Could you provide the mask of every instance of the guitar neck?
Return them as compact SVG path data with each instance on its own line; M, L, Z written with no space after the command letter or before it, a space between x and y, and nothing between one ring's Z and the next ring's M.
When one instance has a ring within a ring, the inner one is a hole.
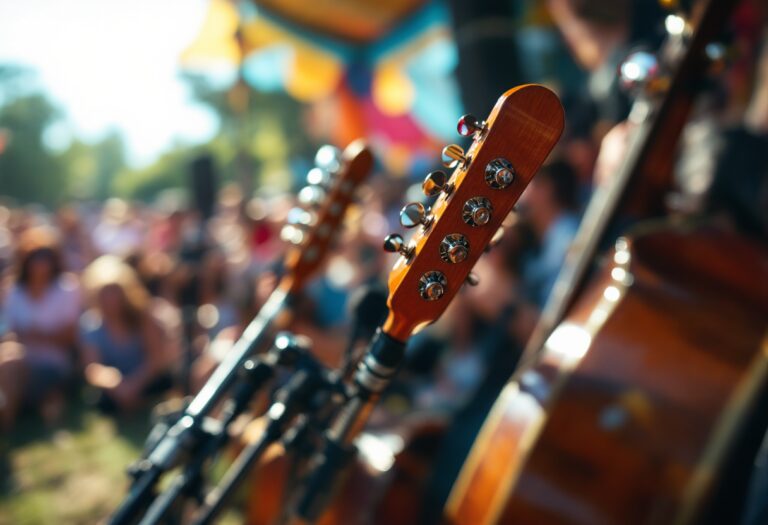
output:
M665 97L654 111L654 102L643 96L634 104L630 118L642 113L643 117L635 126L625 161L608 186L596 190L587 207L567 258L523 355L522 363L531 362L539 352L552 331L563 319L583 289L599 252L621 212L634 217L651 216L663 212L665 194L672 186L674 160L680 137L690 114L696 97L702 86L707 68L706 47L719 33L738 2L726 0L710 0L703 12L687 51L678 65Z

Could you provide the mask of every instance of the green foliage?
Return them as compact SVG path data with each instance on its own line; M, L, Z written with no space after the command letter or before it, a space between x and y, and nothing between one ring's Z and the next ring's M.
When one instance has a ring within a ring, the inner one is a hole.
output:
M247 193L256 187L265 186L287 189L291 186L294 159L310 159L315 148L303 127L303 107L287 95L256 93L242 83L226 89L213 87L203 77L186 76L196 100L212 109L220 118L219 132L208 144L196 146L180 143L148 166L135 168L127 165L124 144L120 134L114 131L95 143L75 139L64 151L56 152L47 147L43 138L49 126L60 121L61 113L36 86L34 74L22 68L0 65L0 196L9 197L21 203L39 203L53 207L72 199L103 199L116 195L150 202L167 189L187 189L190 161L204 153L212 155L222 183L236 180Z

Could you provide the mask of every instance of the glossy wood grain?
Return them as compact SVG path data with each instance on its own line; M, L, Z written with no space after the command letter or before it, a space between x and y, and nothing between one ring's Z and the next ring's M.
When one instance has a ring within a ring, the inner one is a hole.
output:
M488 129L480 139L476 139L466 153L470 161L466 167L457 168L450 178L455 190L448 196L442 194L433 207L434 221L428 229L417 231L412 238L414 253L410 260L400 257L389 276L389 303L390 313L383 330L394 338L404 342L416 329L437 320L463 284L475 263L561 135L564 123L562 107L556 95L545 87L536 85L525 85L507 91L499 100L487 120ZM517 172L514 182L505 189L493 189L486 184L484 176L486 165L500 156L509 160ZM469 240L469 256L462 263L452 264L442 261L439 254L439 246L445 235L459 232ZM462 209L466 201L477 196L485 197L492 203L493 211L490 222L480 227L469 226L462 220ZM425 272L437 270L446 276L448 283L445 295L436 301L426 301L420 297L418 281Z
M764 399L768 368L768 251L765 244L706 226L694 231L671 229L641 235L615 252L613 259L578 302L566 321L550 336L539 363L515 374L513 394L500 398L496 410L503 418L488 418L475 448L501 440L516 450L503 452L520 464L520 469L498 469L499 457L491 446L473 451L447 506L447 523L473 525L496 523L571 524L575 525L692 523L702 517L716 480L759 399ZM503 507L493 507L493 501L504 501ZM520 411L529 417L510 417Z
M441 419L414 420L391 427L388 431L369 431L362 435L361 453L341 481L341 486L328 510L319 520L318 525L418 525L425 487L428 481L432 462L438 449L437 445L445 430L445 422ZM276 525L283 510L285 484L290 466L289 459L279 447L275 447L270 455L256 469L249 485L249 492L246 524L251 525Z

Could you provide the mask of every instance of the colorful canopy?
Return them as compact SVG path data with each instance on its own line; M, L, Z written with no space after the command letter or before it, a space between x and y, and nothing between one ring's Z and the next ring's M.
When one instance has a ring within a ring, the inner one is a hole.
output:
M453 78L457 55L448 27L448 15L442 3L405 0L382 2L375 0L259 0L258 5L249 0L241 0L235 4L222 0L212 0L208 16L199 36L181 58L190 67L219 62L237 64L244 80L256 90L266 92L282 90L312 107L312 123L324 129L330 141L342 144L360 136L368 137L380 151L388 168L398 173L406 173L432 155L439 144L454 137L456 120L462 113L456 84Z

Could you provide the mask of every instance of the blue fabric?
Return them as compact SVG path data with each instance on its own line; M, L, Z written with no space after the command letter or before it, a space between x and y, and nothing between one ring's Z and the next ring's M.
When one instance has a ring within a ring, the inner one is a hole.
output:
M565 258L566 254L579 226L579 220L577 216L572 214L562 214L550 226L544 236L537 252L526 260L523 267L523 279L526 298L540 308L543 307L555 283Z
M99 321L83 328L83 340L98 352L98 359L101 364L116 368L125 376L129 376L138 370L143 364L145 359L140 336L135 334L123 341L118 341L109 333L104 324Z

